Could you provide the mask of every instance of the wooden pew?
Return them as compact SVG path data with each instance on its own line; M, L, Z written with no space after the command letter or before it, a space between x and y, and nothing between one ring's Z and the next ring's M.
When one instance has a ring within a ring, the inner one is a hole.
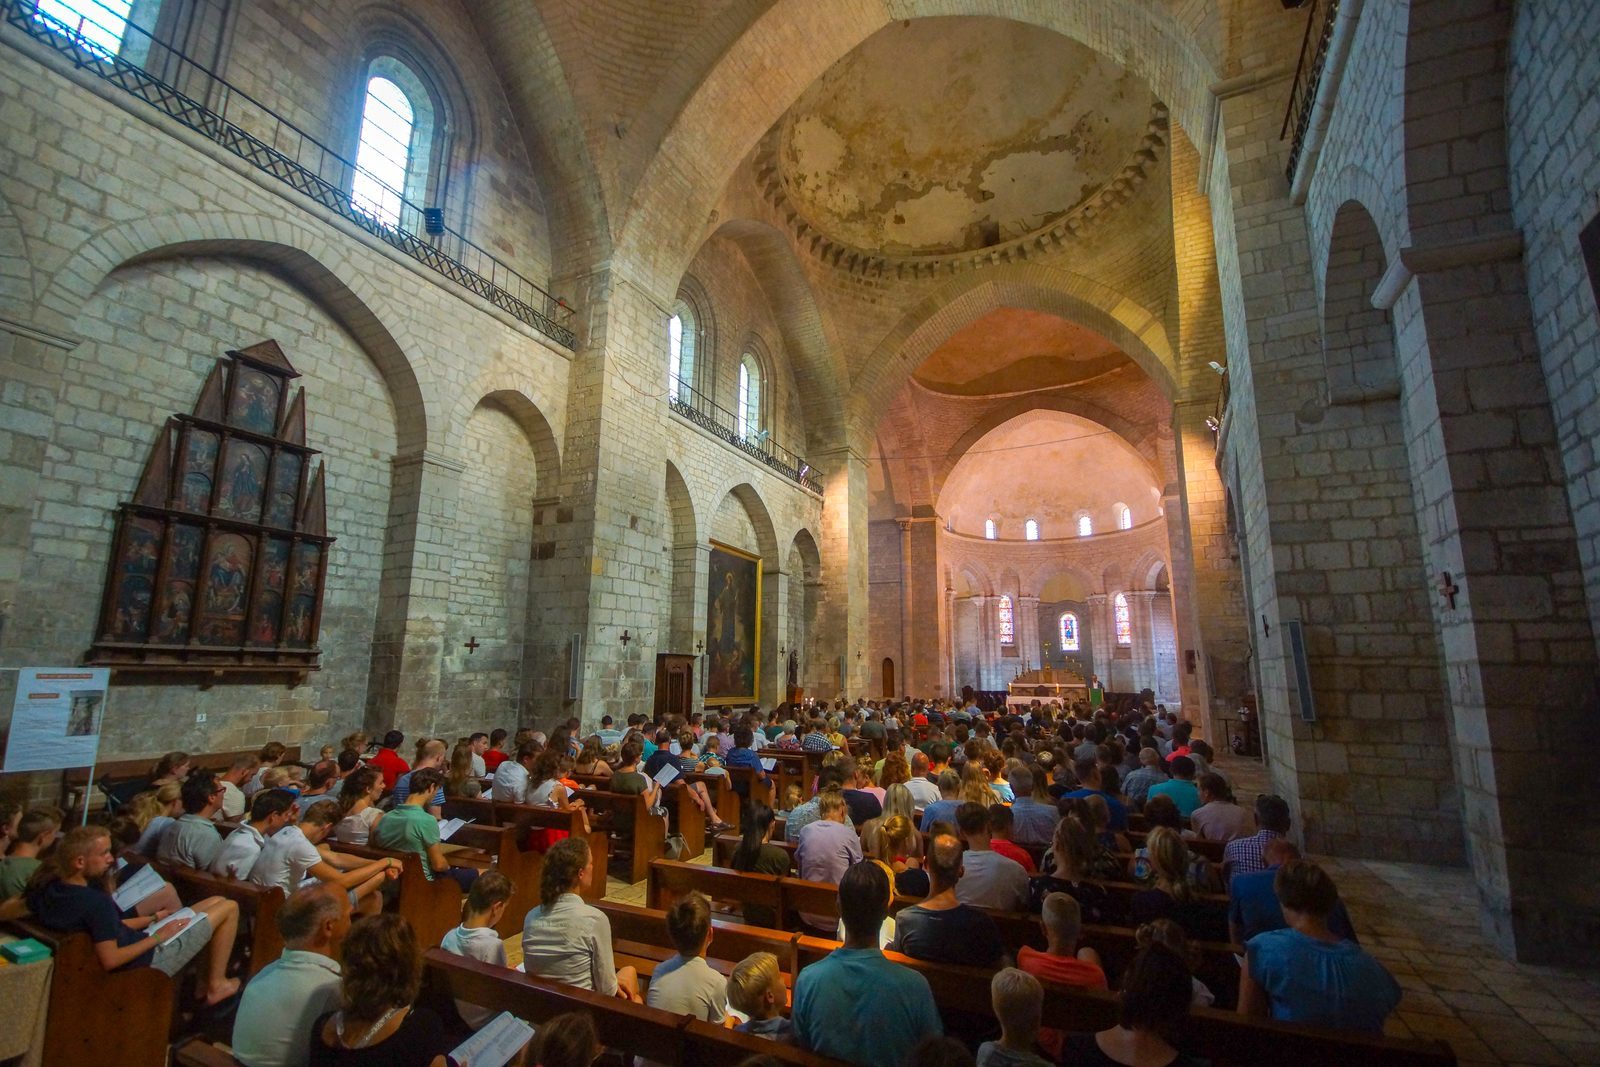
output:
M667 860L657 860L648 867L649 882L647 900L650 907L663 910L675 900L692 891L703 892L714 901L729 902L740 905L753 904L774 910L781 920L783 915L783 902L779 877L744 873Z
M172 1062L178 1067L243 1067L238 1061L222 1048L212 1044L202 1036L193 1036L184 1039L173 1047Z
M591 825L604 829L613 836L612 853L628 857L627 873L630 883L642 882L648 877L651 861L664 857L666 830L660 817L652 814L642 795L623 794L600 790L585 790L582 795L590 813ZM618 826L632 826L631 840L625 842L616 833Z
M1217 864L1223 863L1226 843L1201 839L1185 839L1185 843L1193 854ZM1128 830L1126 835L1135 850L1145 846L1148 831L1140 831Z
M60 807L69 812L78 806L71 799L75 792L83 791L85 804L89 798L87 791L99 782L120 785L147 778L162 753L152 755L99 762L94 769L95 778L91 781L89 768L66 769L62 774ZM260 747L190 755L195 769L210 770L220 774L230 769L234 760L241 756L258 754ZM300 762L301 746L288 746L282 762Z
M1389 1038L1248 1018L1214 1008L1192 1010L1180 1048L1187 1053L1208 1058L1214 1067L1278 1067L1289 1062L1299 1067L1343 1067L1356 1062L1366 1067L1451 1067L1457 1062L1453 1050L1444 1042ZM920 961L893 952L884 955L917 971L927 979L948 1031L971 1041L996 1030L987 1000L972 993L989 985L991 972L976 968ZM1109 991L1072 988L1045 981L1044 1026L1069 1032L1094 1032L1117 1024L1117 996ZM823 958L840 943L802 935L795 944L801 969Z
M411 924L420 942L425 945L437 945L446 933L460 923L464 894L454 879L440 875L429 881L418 854L365 846L340 844L336 850L357 857L372 859L394 857L402 860L402 868L398 881L397 912ZM452 862L461 865L488 866L488 857L456 853L451 856Z
M740 835L736 833L723 833L713 838L713 865L721 867L730 867L732 858L741 841ZM795 869L793 858L798 847L797 843L789 842L782 838L780 829L775 828L774 835L770 843L787 851L791 857L791 870Z
M149 966L110 973L103 968L86 933L59 934L30 921L18 920L6 925L21 937L33 937L51 948L54 958L42 1062L47 1065L108 1064L164 1064L175 1016L174 1005L181 984Z
M735 963L758 951L771 952L777 957L781 973L791 976L796 972L797 962L794 934L739 923L714 916L711 955L715 959ZM666 928L664 910L602 901L595 906L607 915L614 940L657 945L672 949Z
M729 768L727 775L729 782L725 793L732 796L736 810L733 816L719 810L724 820L732 824L736 832L742 828L742 816L745 802L733 786L740 786L753 801L772 808L777 800L776 792L778 780L777 771L769 773L767 782L762 782L757 771L751 768Z
M734 789L730 777L732 770L727 774L690 773L682 775L683 781L691 783L698 782L705 785L720 820L728 823L736 828L740 826L744 800Z
M839 1062L783 1044L743 1034L628 1001L510 971L432 948L425 955L425 985L423 1000L448 1019L453 1015L456 998L495 1011L509 1011L536 1026L559 1014L575 1011L591 1015L607 1047L659 1063L687 1067L733 1067L756 1053L796 1067L840 1067Z
M477 826L504 826L514 828L514 841L521 860L510 867L502 861L502 866L516 881L519 892L507 912L508 918L512 913L525 914L525 909L518 911L524 902L530 909L538 900L538 886L543 864L543 853L527 847L530 834L535 829L563 830L570 836L583 836L588 841L594 861L595 870L588 884L580 888L580 897L591 902L602 899L606 891L606 870L609 857L609 838L603 830L594 829L584 832L582 811L576 808L560 809L548 806L511 804L480 798L453 798L447 800L443 812L446 818L472 818ZM527 872L525 877L511 873L511 867ZM524 895L524 879L528 891Z
M242 977L247 980L280 956L283 950L283 940L275 917L287 898L280 887L265 889L251 882L220 877L205 871L154 861L155 868L174 886L184 904L191 904L210 896L220 896L236 901L240 911L240 931L236 941L236 953L242 948L249 960Z

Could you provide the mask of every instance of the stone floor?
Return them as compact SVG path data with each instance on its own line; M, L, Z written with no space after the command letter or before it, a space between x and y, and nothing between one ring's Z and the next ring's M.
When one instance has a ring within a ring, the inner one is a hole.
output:
M1387 1027L1390 1034L1449 1041L1463 1065L1561 1065L1565 1067L1600 1067L1600 970L1584 972L1521 965L1501 959L1490 947L1478 924L1475 887L1467 869L1317 857L1336 879L1364 945L1387 966L1404 989L1403 1001ZM1268 782L1261 764L1255 760L1222 757L1217 766L1230 779L1242 803L1250 803ZM609 879L607 900L644 906L646 883L630 884L614 877ZM710 862L709 850L699 862Z

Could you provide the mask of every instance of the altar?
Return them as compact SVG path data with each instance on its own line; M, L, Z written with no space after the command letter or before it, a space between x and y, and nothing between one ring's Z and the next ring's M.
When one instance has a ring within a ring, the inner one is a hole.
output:
M1076 672L1051 668L1046 668L1021 673L1007 685L1007 706L1012 707L1026 707L1036 700L1043 702L1058 701L1065 705L1078 700L1088 700L1088 682Z

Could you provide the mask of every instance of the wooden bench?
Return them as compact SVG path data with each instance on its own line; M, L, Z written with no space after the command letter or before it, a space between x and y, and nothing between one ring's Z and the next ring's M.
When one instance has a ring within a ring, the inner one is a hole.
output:
M398 882L397 912L410 923L420 942L425 945L437 945L448 931L460 924L465 895L454 879L441 875L429 881L418 853L384 849L369 845L340 844L336 850L363 859L398 858L403 862ZM453 864L486 868L491 865L489 855L458 851L449 856ZM508 921L513 913L507 908Z
M605 830L612 838L612 854L627 857L626 870L629 882L634 884L647 879L651 861L664 857L666 829L661 818L651 813L643 795L614 793L602 790L584 790L582 796L591 814L591 825ZM618 830L624 827L631 828L631 834L619 834Z
M280 887L263 888L252 882L220 877L206 871L155 861L154 866L174 886L183 902L190 905L209 896L220 896L234 901L239 905L240 925L235 951L244 951L247 962L242 978L247 980L281 955L284 945L275 917L287 898Z
M173 1047L172 1062L178 1067L244 1067L230 1053L199 1036L193 1036L183 1040Z
M6 924L17 935L37 939L51 948L54 958L42 1062L47 1065L110 1064L164 1064L175 1016L174 1007L181 984L149 966L107 973L85 933L60 934L31 921L19 920Z
M753 953L761 951L771 952L777 957L781 973L791 976L796 972L795 934L740 923L714 916L711 955L716 959L736 963ZM602 901L595 906L607 915L614 940L657 945L664 948L673 948L665 925L665 910Z
M1204 839L1194 839L1184 838L1185 843L1192 853L1213 863L1219 864L1223 862L1226 843ZM1145 847L1149 831L1139 831L1129 830L1125 834L1135 850Z
M436 948L424 954L425 982L423 1001L449 1020L455 1013L454 1000L460 1000L495 1012L508 1011L536 1026L562 1013L579 1012L592 1016L607 1047L657 1063L686 1067L734 1067L756 1053L796 1067L839 1067L839 1062L789 1046L595 992L553 982L457 956Z
M87 805L89 788L101 782L114 787L147 780L161 753L151 755L98 762L93 769L95 777L90 780L90 768L72 768L62 772L60 807L68 812L79 808L73 797L75 793L82 792ZM256 748L207 753L191 754L190 758L195 768L222 773L230 769L235 759L244 756L256 756L260 750ZM300 762L301 747L296 745L288 747L281 763Z
M732 858L741 841L740 835L735 833L723 833L713 838L713 865L721 867L731 867ZM771 844L788 852L791 858L791 870L796 870L794 856L798 847L797 843L787 841L782 838L780 829L775 829Z

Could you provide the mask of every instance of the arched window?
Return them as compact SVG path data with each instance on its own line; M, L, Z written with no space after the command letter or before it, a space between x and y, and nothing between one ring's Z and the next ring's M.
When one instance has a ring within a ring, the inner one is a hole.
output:
M1033 541L1039 540L1039 526L1036 520L1030 518L1025 521L1024 531L1026 540Z
M684 322L681 314L675 312L668 321L669 373L667 386L669 399L676 401L679 397L679 386L682 375Z
M984 535L986 539L993 540L997 538L997 525L994 519L985 519L984 528Z
M38 0L34 18L48 25L53 21L65 27L65 31L92 50L113 54L120 52L133 14L133 0Z
M1113 604L1116 641L1118 645L1128 646L1132 643L1131 618L1128 602L1125 594L1119 593L1115 596Z
M1059 616L1060 649L1064 652L1073 652L1081 650L1078 626L1078 617L1073 612L1065 612Z
M422 230L422 219L406 217L408 200L420 202L426 198L434 125L434 110L431 96L417 74L398 60L385 56L374 60L369 68L351 192L351 205L388 225Z
M740 437L748 439L759 435L763 429L761 415L762 373L760 363L753 354L747 353L742 358L739 367L737 405L737 431Z
M1117 512L1117 520L1119 529L1126 530L1131 529L1133 525L1133 520L1131 509L1125 505L1118 505Z
M1078 536L1083 537L1091 536L1093 532L1093 526L1091 517L1087 514L1078 516L1077 523Z
M998 610L998 628L1000 644L1009 646L1015 643L1015 624L1011 597L1003 595L999 599Z

